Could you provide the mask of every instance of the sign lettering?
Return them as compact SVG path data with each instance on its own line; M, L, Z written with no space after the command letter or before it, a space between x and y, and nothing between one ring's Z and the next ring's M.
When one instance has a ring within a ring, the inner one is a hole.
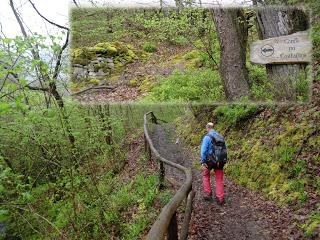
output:
M312 50L312 44L309 38L309 33L306 31L302 32L298 32L290 35L273 38L257 41L251 44L250 49L250 58L251 62L261 64L279 64L302 63L306 63L311 62Z

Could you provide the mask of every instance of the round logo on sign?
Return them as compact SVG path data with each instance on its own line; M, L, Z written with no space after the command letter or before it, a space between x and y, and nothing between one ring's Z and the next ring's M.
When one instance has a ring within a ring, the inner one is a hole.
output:
M273 46L272 46L268 44L267 44L261 47L261 54L266 57L269 57L273 55L274 51L274 50Z

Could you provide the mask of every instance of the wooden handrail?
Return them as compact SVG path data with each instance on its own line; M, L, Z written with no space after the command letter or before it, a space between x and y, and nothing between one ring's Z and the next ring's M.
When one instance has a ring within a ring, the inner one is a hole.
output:
M168 240L169 239L177 239L176 214L178 208L185 199L186 201L186 207L184 219L181 232L181 239L187 239L188 233L188 229L191 216L192 208L192 201L194 196L194 192L192 192L192 176L191 169L170 161L162 157L159 153L155 148L149 134L147 125L148 121L147 116L150 115L153 123L157 123L157 119L153 113L154 112L147 112L144 116L144 132L146 148L146 152L149 151L149 157L151 157L151 152L160 163L160 176L159 174L160 182L160 186L163 185L164 177L164 169L163 164L176 168L185 173L186 177L184 182L171 200L162 209L160 214L157 219L152 226L146 237L147 240L163 240L168 231Z

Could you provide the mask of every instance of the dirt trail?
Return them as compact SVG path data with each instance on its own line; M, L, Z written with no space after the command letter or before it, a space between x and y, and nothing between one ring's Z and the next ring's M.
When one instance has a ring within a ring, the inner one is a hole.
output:
M202 173L193 166L193 161L198 161L198 157L183 147L180 142L175 139L174 128L168 124L164 125L156 125L152 135L152 139L156 148L162 156L172 161L191 168L193 173L193 187L196 194L193 204L193 212L189 232L189 239L209 240L220 239L250 239L254 240L265 239L302 239L304 238L301 232L293 223L293 217L289 210L284 208L280 208L274 203L266 200L259 194L251 191L238 185L225 178L225 187L226 203L223 207L219 207L214 201L208 202L203 201L202 196ZM184 180L184 174L170 168L166 168L166 175L172 177L181 182ZM216 184L212 180L212 190ZM211 179L214 180L214 175Z

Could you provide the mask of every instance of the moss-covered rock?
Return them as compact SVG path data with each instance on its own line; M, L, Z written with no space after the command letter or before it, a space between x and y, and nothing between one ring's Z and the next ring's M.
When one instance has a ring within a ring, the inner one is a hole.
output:
M136 53L136 51L132 45L119 42L102 42L90 47L85 47L73 49L71 51L71 59L72 63L75 67L88 69L87 75L87 79L85 81L78 79L72 79L73 82L83 82L87 84L96 84L97 82L95 78L99 78L101 75L101 79L107 76L108 80L110 75L121 73L126 64L133 62L140 57ZM83 65L81 66L76 66L76 64ZM92 82L89 80L92 79Z
M102 42L104 43L99 43L95 45L95 46L90 49L97 54L102 54L107 57L112 57L118 55L118 50L114 44L107 42Z
M97 73L101 68L105 74L106 73L110 72L110 68L108 64L109 63L103 62L101 63L100 63L94 66L94 69Z
M120 55L126 55L128 51L128 50L127 46L123 43L119 42L115 42L113 43L114 47L116 47L118 51L119 56Z
M101 42L103 43L99 43L92 47L85 47L73 49L71 51L72 63L75 64L87 65L91 61L97 58L97 54L98 55L105 57L109 57L113 58L118 57L119 62L123 61L124 62L131 62L136 59L138 59L138 58L134 51L135 51L133 46L131 45L127 45L123 43L119 42Z
M92 49L87 47L83 47L83 48L72 49L71 51L72 63L75 64L86 65L90 63L93 59L96 59L96 54Z

